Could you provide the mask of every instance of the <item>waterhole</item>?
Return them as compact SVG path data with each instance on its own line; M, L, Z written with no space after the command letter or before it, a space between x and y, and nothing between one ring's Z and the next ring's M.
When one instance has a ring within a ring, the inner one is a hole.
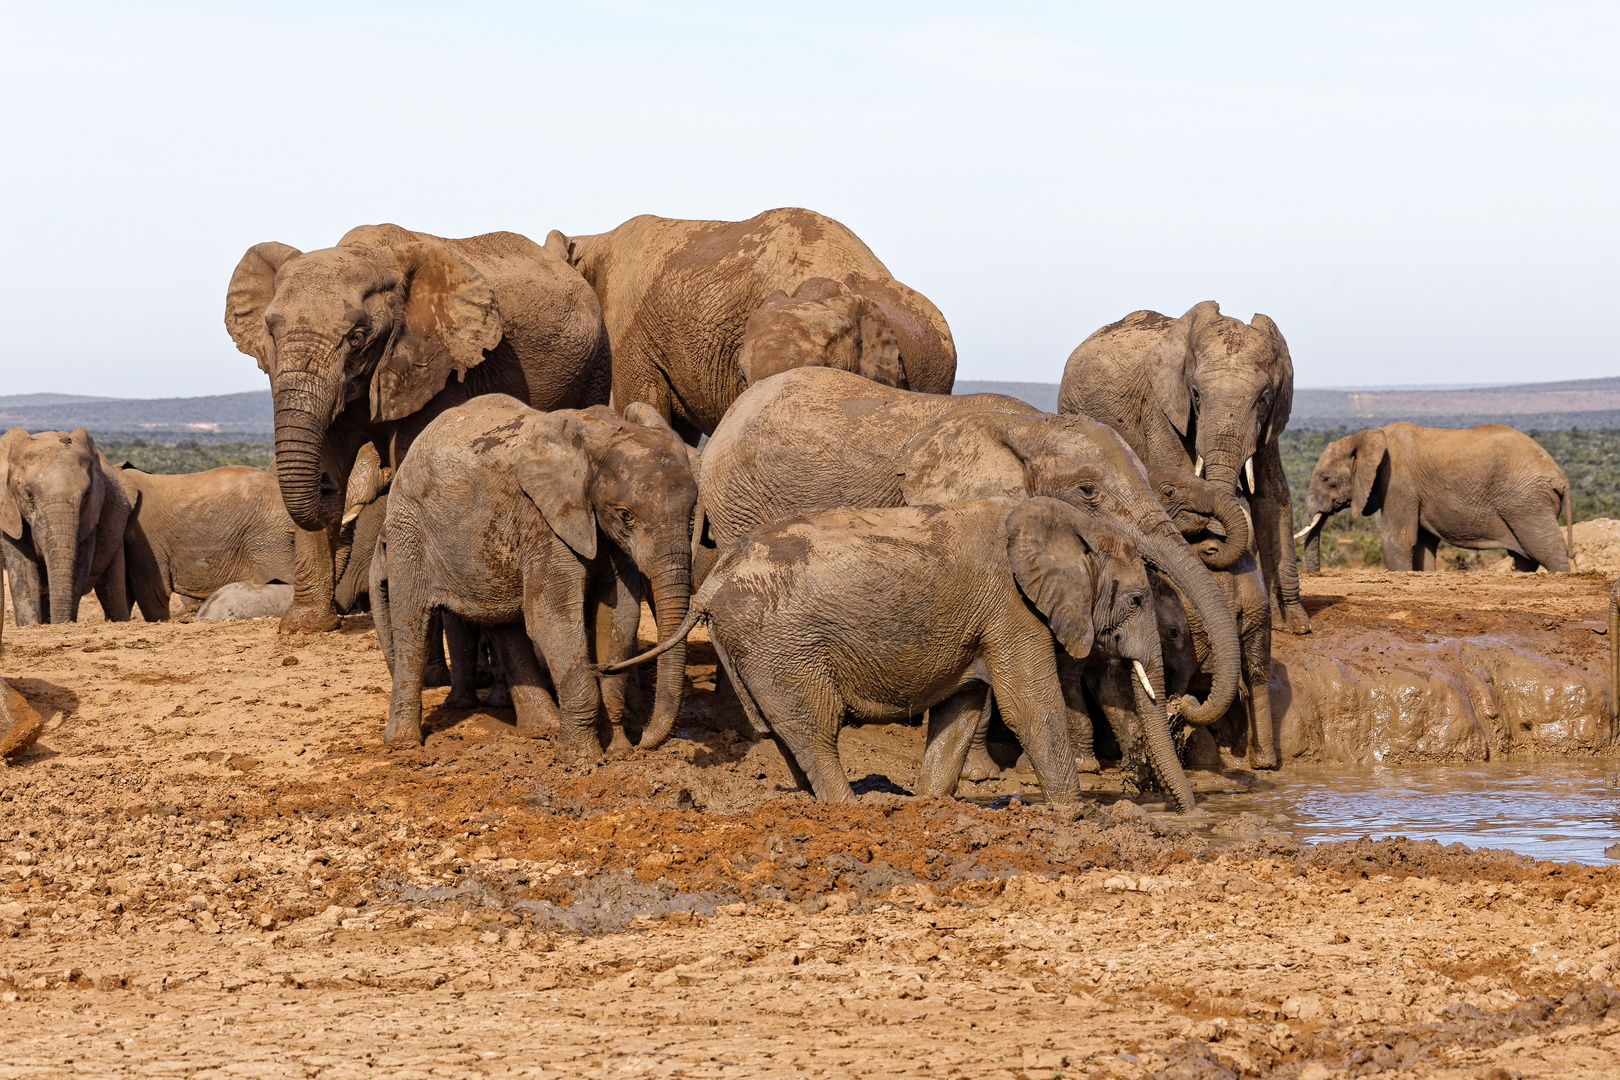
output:
M1291 766L1261 779L1247 791L1200 796L1199 807L1223 817L1247 812L1268 819L1304 843L1396 836L1510 850L1540 860L1605 865L1620 859L1620 761L1554 761L1382 766Z

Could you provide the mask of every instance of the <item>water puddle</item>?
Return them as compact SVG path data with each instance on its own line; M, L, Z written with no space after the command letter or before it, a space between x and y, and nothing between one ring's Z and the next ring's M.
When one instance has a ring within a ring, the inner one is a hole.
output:
M1604 850L1620 851L1620 763L1609 761L1552 761L1383 766L1290 766L1264 777L1249 791L1200 796L1199 807L1222 815L1247 813L1268 819L1304 843L1398 836L1447 844L1460 842L1474 848L1503 848L1541 860L1602 865L1620 862Z

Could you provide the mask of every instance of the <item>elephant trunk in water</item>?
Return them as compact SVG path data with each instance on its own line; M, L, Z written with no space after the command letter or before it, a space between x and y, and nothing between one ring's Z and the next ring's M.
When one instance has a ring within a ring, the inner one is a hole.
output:
M1186 813L1194 809L1195 802L1192 789L1171 742L1166 701L1163 658L1154 658L1147 667L1147 677L1153 693L1137 679L1132 680L1136 711L1141 722L1149 760L1161 784L1177 812Z
M322 481L321 453L322 443L333 414L337 388L316 377L297 375L278 378L275 396L275 452L276 474L284 504L290 516L300 528L311 531L324 527L331 515ZM317 361L312 356L307 364L289 363L288 367L313 368Z
M77 556L79 527L79 507L64 501L48 507L42 517L43 535L36 537L36 546L44 556L49 591L50 623L68 623L76 617L79 591Z
M691 594L690 541L683 536L665 549L648 575L656 615L659 640L666 641L680 628L687 616ZM653 749L668 737L675 721L680 704L685 676L686 641L684 637L659 658L653 710L640 741L643 749Z
M1213 679L1210 693L1202 704L1188 698L1182 699L1181 716L1192 724L1207 725L1223 717L1237 696L1242 666L1241 643L1235 619L1225 598L1211 574L1195 555L1166 517L1160 526L1156 526L1138 542L1139 552L1147 564L1167 577L1186 601L1189 621L1201 626L1209 642L1210 654L1208 665ZM1162 665L1158 677L1162 685Z

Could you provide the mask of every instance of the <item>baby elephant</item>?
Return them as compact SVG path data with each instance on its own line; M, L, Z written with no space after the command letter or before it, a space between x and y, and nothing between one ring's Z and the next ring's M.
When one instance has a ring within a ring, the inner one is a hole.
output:
M1501 425L1481 425L1467 429L1442 429L1399 422L1363 430L1327 445L1313 471L1305 503L1309 524L1294 537L1305 539L1306 571L1320 572L1320 534L1325 518L1348 507L1367 517L1379 511L1383 565L1392 571L1435 570L1437 545L1442 540L1459 548L1509 551L1516 570L1569 571L1573 557L1572 506L1569 482L1551 456L1528 435ZM1565 536L1559 536L1558 513L1565 513Z
M80 598L94 588L108 621L127 621L131 616L126 584L124 541L131 505L111 466L83 427L69 432L51 431L31 435L19 426L0 436L0 538L11 586L16 625L77 621Z
M605 701L615 751L630 749L621 727L624 678L599 683L592 661L613 661L633 652L640 611L642 574L648 580L661 635L672 634L685 617L690 596L691 526L697 491L684 445L657 413L637 402L622 417L607 407L540 412L502 394L478 397L433 419L414 443L393 477L384 526L372 561L370 585L375 624L394 679L385 742L392 747L421 744L421 689L433 612L439 608L489 632L492 649L506 673L521 732L533 734L555 724L559 758L595 758L600 752L596 726ZM652 747L669 734L680 703L685 662L683 648L672 650L659 666L654 708L641 742ZM553 705L542 684L536 651L549 667L559 700Z
M932 710L925 754L917 784L919 794L948 794L955 788L990 686L1007 722L1026 748L1048 799L1059 806L1077 806L1079 793L1053 639L1076 658L1098 649L1135 662L1155 765L1179 778L1186 810L1192 796L1172 750L1164 709L1158 639L1144 565L1129 541L1081 510L1052 498L999 498L942 505L861 510L835 509L792 516L748 532L723 553L676 634L618 670L672 649L706 613L715 650L754 725L778 737L818 798L842 803L855 799L838 757L837 734L847 716L892 721Z

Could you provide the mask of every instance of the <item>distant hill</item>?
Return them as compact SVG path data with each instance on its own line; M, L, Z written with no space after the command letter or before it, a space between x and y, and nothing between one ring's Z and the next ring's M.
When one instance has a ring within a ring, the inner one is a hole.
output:
M1317 430L1372 427L1398 420L1439 427L1465 427L1485 423L1500 423L1523 430L1620 429L1620 377L1491 387L1464 387L1295 389L1289 429ZM1055 411L1059 384L958 380L955 393L997 392L1014 396L1048 411Z
M240 441L249 437L268 437L273 434L273 407L269 389L234 394L184 398L122 399L55 394L0 395L0 429L18 425L33 431L84 427L100 439L114 436L141 437L153 442L172 442L183 438L201 442Z

